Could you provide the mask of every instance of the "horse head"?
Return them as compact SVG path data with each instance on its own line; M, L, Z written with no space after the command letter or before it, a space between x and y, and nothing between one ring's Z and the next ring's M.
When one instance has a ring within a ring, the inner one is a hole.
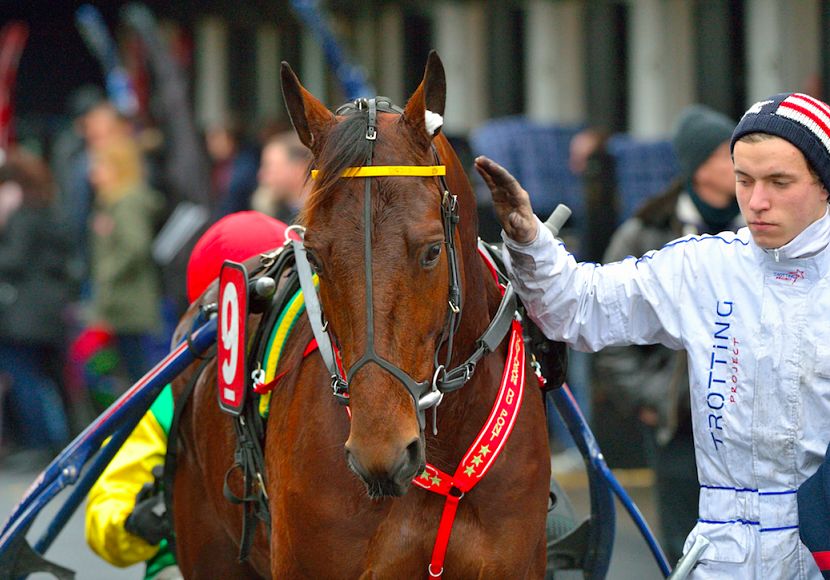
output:
M402 111L381 100L359 100L332 113L302 86L290 67L283 62L282 76L283 94L292 122L302 142L313 152L316 177L301 216L308 259L319 278L320 299L330 334L338 348L348 383L352 421L345 449L348 466L362 479L372 497L404 495L412 479L425 467L424 399L440 369L437 359L446 353L447 335L458 321L451 314L460 305L461 297L451 295L464 279L463 256L453 257L455 247L447 244L446 231L456 246L462 236L448 224L447 204L452 203L444 189L465 174L441 133L446 91L444 68L438 56L431 52L421 84ZM379 176L354 176L354 168L370 165L379 169ZM411 175L412 166L424 168L429 175ZM447 178L433 175L446 163Z

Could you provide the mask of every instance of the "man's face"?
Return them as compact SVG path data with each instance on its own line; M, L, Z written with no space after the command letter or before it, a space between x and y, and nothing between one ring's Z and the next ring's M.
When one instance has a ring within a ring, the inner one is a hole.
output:
M304 181L304 169L302 164L292 161L285 146L279 143L271 143L263 149L260 169L258 177L259 183L270 191L275 201L282 201L292 203L296 202L302 192Z
M730 205L735 200L735 181L732 159L728 140L716 148L710 156L696 171L693 177L696 192L704 202L715 208L724 208Z
M812 223L822 217L826 210L828 193L817 178L810 171L803 155L795 146L780 138L775 137L754 143L740 141L736 143L733 151L737 198L742 213L757 245L766 249L778 248L788 243Z

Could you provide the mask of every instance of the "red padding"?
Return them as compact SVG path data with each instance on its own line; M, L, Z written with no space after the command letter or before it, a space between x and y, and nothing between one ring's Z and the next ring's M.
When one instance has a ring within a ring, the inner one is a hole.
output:
M813 552L812 554L816 563L821 571L826 571L830 570L830 551L823 551L819 552Z

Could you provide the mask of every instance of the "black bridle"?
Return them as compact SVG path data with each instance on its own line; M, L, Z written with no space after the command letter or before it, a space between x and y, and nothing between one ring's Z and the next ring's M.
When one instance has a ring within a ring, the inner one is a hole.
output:
M478 342L474 354L458 367L448 370L452 359L454 337L461 319L462 307L461 281L455 237L459 217L457 197L450 193L437 150L431 146L437 165L429 167L434 172L424 172L420 165L411 168L399 167L373 166L374 145L377 137L377 112L403 114L402 110L383 97L360 99L337 108L336 115L342 115L367 111L367 127L365 138L371 146L363 167L347 169L343 177L361 177L360 170L375 167L379 170L371 175L434 175L438 177L441 193L441 213L449 274L448 307L444 327L433 357L435 370L432 377L419 382L404 370L378 353L375 346L372 252L372 176L365 176L364 201L364 256L365 262L367 343L365 352L346 372L344 377L341 371L314 287L311 270L303 243L298 241L293 242L299 276L311 325L321 353L332 377L333 394L345 405L349 400L349 384L359 370L370 363L374 363L396 378L407 389L415 405L421 430L425 428L425 410L433 409L433 430L436 431L435 412L445 393L456 390L464 385L472 375L479 360L497 347L508 330L515 307L515 298L509 283L497 314ZM444 363L439 362L441 349L445 349Z

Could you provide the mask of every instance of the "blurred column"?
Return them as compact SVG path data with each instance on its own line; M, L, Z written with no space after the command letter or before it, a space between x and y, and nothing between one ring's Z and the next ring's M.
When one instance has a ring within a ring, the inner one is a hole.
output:
M451 135L465 134L471 129L480 124L487 116L486 68L488 31L486 25L486 14L484 2L478 1L456 2L444 0L433 5L433 17L435 36L435 44L445 67L447 83L447 97L444 130Z
M197 119L204 128L224 121L228 110L228 49L227 24L220 18L210 17L199 20L196 25L195 37L196 81L196 107Z
M707 0L694 3L695 39L696 100L737 119L745 109L745 101L744 28L740 7L730 0Z
M683 108L694 101L693 22L692 3L685 0L633 0L630 5L630 23L628 45L630 51L629 86L629 132L641 138L657 138L666 136L670 131L676 117Z
M262 120L271 119L282 116L280 77L279 76L280 59L279 48L279 35L277 27L271 24L263 24L257 27L256 36L256 92L257 96L256 107L257 116Z
M404 37L403 14L401 7L397 5L388 4L381 10L379 26L374 35L383 42L377 64L377 90L379 94L390 98L393 102L403 106L406 96L404 92Z
M326 70L327 65L323 49L316 36L309 29L303 29L301 36L301 70L300 79L304 87L324 104L330 107L338 105L327 101L328 96Z
M628 121L628 96L626 83L627 75L627 5L618 3L613 0L593 0L586 3L585 32L583 43L585 50L586 91L587 123L592 126L602 127L611 132L626 131Z
M487 68L489 72L488 95L488 110L491 117L521 114L525 109L525 82L524 77L526 58L524 47L524 12L511 3L500 0L487 0L487 22L489 41Z
M818 92L820 88L820 38L821 14L818 0L801 0L783 3L776 0L747 0L746 8L747 62L747 105L776 93L792 91Z
M527 101L526 112L531 119L542 122L573 123L585 122L586 112L584 29L585 3L580 0L566 0L555 2L548 0L531 0L527 7L526 68L525 77Z
M374 10L367 10L360 13L354 21L352 38L355 48L353 55L353 62L364 69L369 81L374 84L377 74L377 57L378 41L382 34L378 31L379 20ZM382 90L379 94L383 94Z

